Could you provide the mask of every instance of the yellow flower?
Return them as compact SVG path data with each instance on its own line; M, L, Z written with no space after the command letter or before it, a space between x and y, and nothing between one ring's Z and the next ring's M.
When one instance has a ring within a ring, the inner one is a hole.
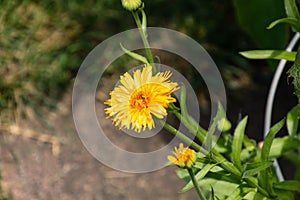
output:
M179 148L175 147L175 152L173 152L174 156L168 156L168 160L174 164L184 168L185 167L189 168L194 164L196 159L196 155L195 151L187 147L184 147L182 143L180 143Z
M142 1L141 3L141 0L121 0L122 4L123 7L128 10L131 11L138 9L141 5Z
M113 118L113 124L122 128L132 129L138 132L144 131L147 127L151 130L155 126L152 115L160 119L167 115L166 109L171 102L176 102L176 99L170 96L171 93L178 89L178 83L168 81L172 74L170 71L162 72L152 75L152 66L148 64L141 70L137 70L133 73L133 77L128 73L126 73L120 77L120 85L110 92L111 98L105 102L109 107L105 109L108 118Z

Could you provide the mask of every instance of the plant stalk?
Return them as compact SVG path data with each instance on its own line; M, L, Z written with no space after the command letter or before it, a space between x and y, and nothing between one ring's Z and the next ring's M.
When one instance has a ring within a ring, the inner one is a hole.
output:
M138 16L138 11L133 11L132 14L133 16L140 33L145 49L149 63L151 64L153 68L153 72L156 73L156 69L153 63L154 63L153 57L151 52L149 43L147 38L146 31L147 30L143 29L139 15Z
M197 193L200 200L206 200L206 198L202 193L200 190L199 186L194 174L193 170L191 168L187 168L188 171L192 181L194 185L194 187Z

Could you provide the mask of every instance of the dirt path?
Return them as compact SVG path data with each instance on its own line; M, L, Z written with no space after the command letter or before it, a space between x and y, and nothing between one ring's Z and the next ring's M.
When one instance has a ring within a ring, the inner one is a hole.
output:
M83 146L75 130L71 113L71 92L69 92L59 106L60 110L51 116L51 124L55 124L55 130L48 133L55 135L62 141L61 152L58 157L53 156L51 152L51 145L38 142L34 140L7 134L0 134L0 169L2 173L2 180L5 191L10 191L15 200L49 200L53 199L66 200L96 200L109 199L113 200L132 199L196 199L194 191L181 194L177 192L185 184L175 174L176 167L168 167L155 172L143 174L132 174L116 171L105 166L92 157ZM156 142L160 145L164 145L165 141L159 137ZM111 123L108 119L106 123Z

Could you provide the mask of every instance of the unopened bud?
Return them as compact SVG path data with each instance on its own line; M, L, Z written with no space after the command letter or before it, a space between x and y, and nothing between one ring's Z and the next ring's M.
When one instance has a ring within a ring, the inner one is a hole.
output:
M137 9L141 6L142 2L141 0L121 0L122 4L122 6L126 9L130 11L133 11Z

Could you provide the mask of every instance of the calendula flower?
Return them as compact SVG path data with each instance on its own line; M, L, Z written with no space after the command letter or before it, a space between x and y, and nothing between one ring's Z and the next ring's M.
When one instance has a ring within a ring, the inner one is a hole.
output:
M152 116L153 115L158 118L161 119L167 115L166 109L169 103L176 102L176 99L170 96L172 92L178 89L178 83L168 81L172 74L170 71L157 73L156 75L152 76L152 66L148 64L141 70L137 70L133 73L133 77L128 73L126 73L120 77L120 85L115 88L110 93L111 98L105 102L109 107L105 109L107 116L113 120L113 124L122 128L132 129L138 132L144 131L147 127L151 130L155 125Z
M141 0L121 0L122 4L122 6L126 9L130 11L133 11L137 9L141 6L142 3Z
M188 147L184 147L182 143L180 143L179 148L175 147L175 151L173 153L174 156L168 156L168 160L174 164L179 166L180 167L185 168L189 168L195 163L196 157L196 152Z

